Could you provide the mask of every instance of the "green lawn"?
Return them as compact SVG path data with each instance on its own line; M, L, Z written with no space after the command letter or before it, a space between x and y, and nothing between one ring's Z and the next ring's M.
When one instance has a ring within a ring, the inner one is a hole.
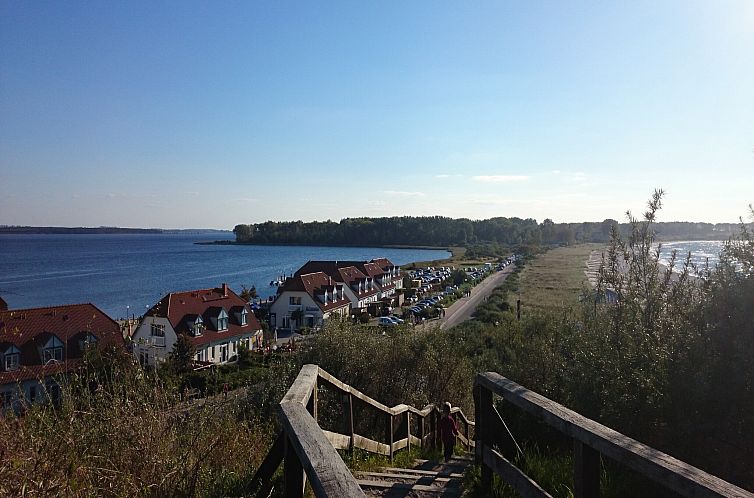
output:
M515 308L516 299L521 298L523 309L543 309L548 310L565 308L577 303L583 286L587 285L585 273L586 263L591 251L603 248L602 244L581 244L573 246L556 248L538 256L527 264L521 273L519 280L519 291L509 293L510 304Z

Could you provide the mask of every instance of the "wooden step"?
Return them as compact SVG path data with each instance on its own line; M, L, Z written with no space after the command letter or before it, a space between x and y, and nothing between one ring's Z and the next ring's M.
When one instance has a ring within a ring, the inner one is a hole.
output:
M447 487L385 481L357 479L357 483L361 486L367 496L398 497L417 498L448 497L459 497L463 494L460 487Z
M463 478L463 473L457 473L439 472L435 471L418 469L410 468L397 468L388 467L380 469L381 472L396 473L418 474L421 475L439 475L440 477L455 478Z

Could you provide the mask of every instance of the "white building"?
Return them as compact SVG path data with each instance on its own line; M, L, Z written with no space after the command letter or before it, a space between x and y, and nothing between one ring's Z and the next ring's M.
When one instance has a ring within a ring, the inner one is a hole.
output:
M306 274L297 274L287 279L283 285L278 288L277 296L269 311L269 317L270 323L273 328L295 331L305 327L312 328L318 328L324 325L325 321L333 317L345 317L349 316L351 301L346 295L344 285L323 272L314 272Z
M297 271L295 275L299 275L320 272L324 273L338 283L343 285L344 292L351 304L351 308L352 312L356 310L363 310L371 303L377 302L380 290L375 279L366 275L355 266L347 263L336 261L309 261Z
M196 348L196 361L210 363L224 363L236 355L241 344L251 350L262 347L262 328L247 303L224 284L219 288L202 289L168 294L148 311L133 336L133 353L142 365L153 365L157 362L165 361L173 349L179 334L185 335Z

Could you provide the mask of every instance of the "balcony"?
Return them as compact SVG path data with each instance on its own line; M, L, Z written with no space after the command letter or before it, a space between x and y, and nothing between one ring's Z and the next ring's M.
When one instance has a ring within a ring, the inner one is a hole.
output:
M160 347L165 347L165 337L153 336L151 337L150 338L149 343L151 346Z

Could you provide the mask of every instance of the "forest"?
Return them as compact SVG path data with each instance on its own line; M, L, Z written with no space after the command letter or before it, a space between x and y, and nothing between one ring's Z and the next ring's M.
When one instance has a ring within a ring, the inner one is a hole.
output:
M422 217L402 216L375 218L346 218L337 223L331 220L319 222L288 221L282 222L271 221L255 224L237 224L233 230L237 243L260 244L328 245L353 246L434 246L438 247L461 246L489 243L511 246L526 245L567 245L584 242L609 242L613 226L624 236L630 233L631 225L607 218L601 222L556 223L546 218L541 224L533 219L499 217L481 220L459 219L437 216ZM738 231L738 224L726 223L662 222L655 225L656 236L658 241L681 240L725 240Z

